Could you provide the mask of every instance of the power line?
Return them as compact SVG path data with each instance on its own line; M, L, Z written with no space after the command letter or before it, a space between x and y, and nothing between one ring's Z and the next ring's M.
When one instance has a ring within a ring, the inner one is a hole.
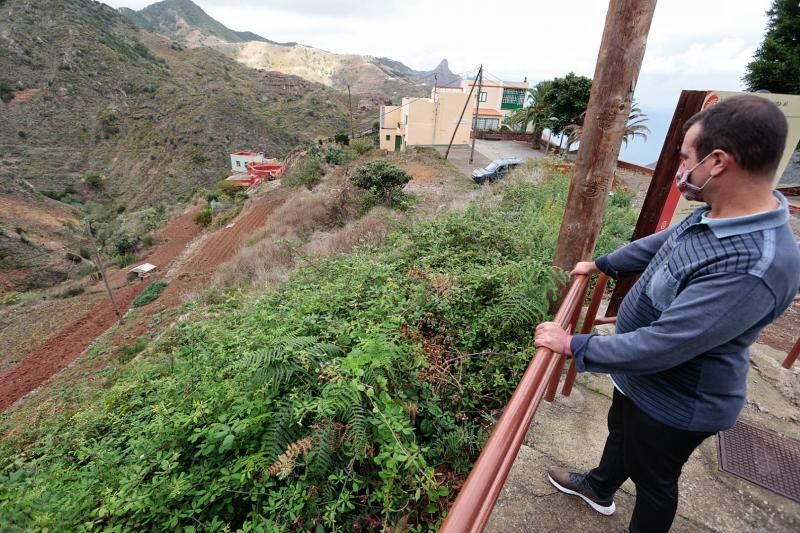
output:
M410 100L404 104L399 106L395 106L399 109L407 106L416 101L429 98L429 96L425 96L421 97L418 97ZM474 70L480 70L479 69L473 69L469 70L464 73L460 74L455 74L461 78L465 73L470 73ZM383 119L389 112L385 112L380 115L379 119ZM391 112L397 111L394 108Z

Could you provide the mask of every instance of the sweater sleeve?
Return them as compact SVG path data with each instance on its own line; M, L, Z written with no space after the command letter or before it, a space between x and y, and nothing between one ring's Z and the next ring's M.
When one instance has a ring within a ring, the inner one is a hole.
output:
M597 267L607 275L615 279L633 276L643 272L661 246L665 243L676 226L674 226L653 234L636 240L610 253L595 260Z
M757 324L772 313L776 304L773 293L761 279L747 274L736 274L723 272L703 276L689 284L651 325L627 333L610 335L574 335L570 345L579 371L626 374L647 374L666 370L730 341Z

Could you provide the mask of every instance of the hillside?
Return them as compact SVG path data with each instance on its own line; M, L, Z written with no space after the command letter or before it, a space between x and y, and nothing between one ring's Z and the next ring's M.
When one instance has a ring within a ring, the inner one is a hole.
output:
M428 94L436 73L440 84L458 83L459 78L449 70L448 61L444 60L432 71L415 71L402 63L387 58L350 54L339 54L296 43L277 43L249 32L239 32L231 30L212 18L190 0L164 0L138 11L123 8L119 11L141 28L164 35L188 47L207 47L216 49L253 68L277 71L298 76L310 81L321 83L340 90L345 90L348 83L354 92L379 101L383 99L395 101L402 96L422 96Z
M189 0L164 0L150 5L138 11L121 7L120 12L130 19L138 26L150 32L166 34L182 44L201 46L209 37L229 42L257 41L270 42L266 39L251 32L238 32L230 29L209 16L198 6Z
M255 148L280 157L299 144L348 127L347 96L324 86L281 73L254 71L211 49L186 49L164 37L143 32L110 7L90 0L6 0L0 4L0 143L0 179L5 202L28 205L27 210L0 210L1 246L0 279L35 278L37 272L53 268L65 273L70 265L64 259L64 250L77 240L76 222L89 212L105 215L173 202L201 186L211 186L228 172L230 151ZM63 231L37 233L37 212L55 213L64 210ZM377 109L368 106L356 116L358 128L371 125ZM88 186L83 178L91 172L102 176L97 186ZM46 195L63 201L60 209L53 210ZM28 246L35 241L41 248L32 253ZM23 233L32 237L27 244L20 237Z

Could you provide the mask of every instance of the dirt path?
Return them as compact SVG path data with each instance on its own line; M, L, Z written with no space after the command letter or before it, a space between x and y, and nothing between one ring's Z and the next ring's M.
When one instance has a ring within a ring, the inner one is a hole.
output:
M36 388L72 362L90 345L93 340L117 321L110 302L106 299L102 299L76 320L53 334L41 345L18 364L0 375L0 413L19 399ZM165 271L167 266L179 255L186 246L202 229L193 222L194 208L170 221L156 236L157 242L163 243L145 260L158 266ZM124 286L126 271L122 270L109 275L109 281L114 289L116 302L123 313L128 309L132 301L148 285L141 282Z

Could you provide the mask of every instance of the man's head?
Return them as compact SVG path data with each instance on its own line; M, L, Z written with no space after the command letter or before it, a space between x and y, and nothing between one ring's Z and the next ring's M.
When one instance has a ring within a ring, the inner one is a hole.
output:
M785 146L788 127L787 122L782 112L772 102L760 97L749 95L742 95L725 99L695 115L684 124L684 140L681 152L681 158L689 169L705 158L717 167L717 174L709 167L709 175L714 176L724 171L728 164L733 163L746 173L753 177L773 178Z

